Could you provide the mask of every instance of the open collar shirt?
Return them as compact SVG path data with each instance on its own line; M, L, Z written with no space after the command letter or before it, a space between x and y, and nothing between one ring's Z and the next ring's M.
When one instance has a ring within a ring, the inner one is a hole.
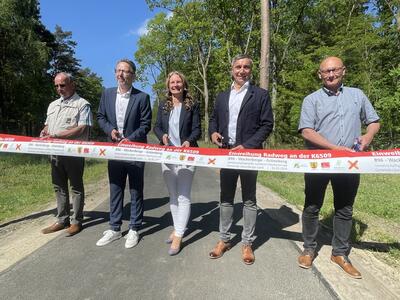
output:
M365 94L360 89L356 88L342 86L336 94L323 87L306 97L303 102L298 130L309 128L313 129L333 144L350 148L354 142L361 134L361 126L380 121L379 117ZM316 146L306 141L307 148L316 150Z
M122 137L123 135L123 131L126 112L132 90L132 86L126 93L121 93L119 88L118 86L115 105L116 117L118 130Z
M237 122L241 106L244 98L248 90L249 86L249 81L247 81L239 90L235 90L234 85L234 83L232 83L231 88L229 99L229 122L228 127L229 141L229 145L234 145L236 141L236 136Z

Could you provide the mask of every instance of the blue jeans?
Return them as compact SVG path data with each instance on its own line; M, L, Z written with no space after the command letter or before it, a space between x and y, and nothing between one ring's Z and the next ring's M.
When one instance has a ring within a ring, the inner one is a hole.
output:
M112 160L108 160L108 169L110 189L110 226L112 230L117 231L121 230L123 211L124 192L127 178L128 176L129 188L131 197L130 220L129 229L136 230L136 231L141 227L143 219L143 192L144 162L135 162Z
M334 210L335 208L333 223L332 254L336 256L349 254L350 250L349 240L351 232L352 224L353 206L359 185L360 181L360 174L316 174L304 173L305 187L305 203L302 218L304 249L314 251L317 245L316 238L318 233L319 221L319 212L323 204L326 188L329 182L331 182L334 198Z

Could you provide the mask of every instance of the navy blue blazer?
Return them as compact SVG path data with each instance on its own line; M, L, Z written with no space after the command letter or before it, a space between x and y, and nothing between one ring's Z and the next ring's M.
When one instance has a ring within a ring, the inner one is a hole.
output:
M191 147L198 147L197 141L201 136L201 131L200 110L199 105L196 101L190 110L185 109L184 105L182 105L179 121L179 131L181 143L188 141ZM162 138L164 134L168 134L169 130L169 122L170 112L165 111L164 108L165 102L160 102L157 115L156 123L153 130L162 145Z
M236 132L236 142L234 146L241 145L245 148L255 149L259 149L263 148L263 143L272 131L273 127L273 116L270 98L267 90L257 87L253 85L249 85L248 90L243 100L238 116ZM229 140L228 130L229 118L229 98L231 90L230 89L221 93L217 96L212 114L209 121L209 133L210 137L215 131L219 133L224 137L223 142L228 142Z
M124 137L131 141L147 143L147 134L151 128L151 122L152 114L149 95L133 87L132 89L125 116L123 131ZM97 120L100 126L107 136L109 141L111 141L111 131L114 129L118 130L115 107L117 92L117 87L105 89L102 94L97 114Z

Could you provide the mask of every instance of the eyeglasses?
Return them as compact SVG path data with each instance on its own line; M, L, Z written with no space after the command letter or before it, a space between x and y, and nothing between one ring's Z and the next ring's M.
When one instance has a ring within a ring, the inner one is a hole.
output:
M63 88L67 85L63 84L59 84L54 86L56 87L54 88Z
M341 67L337 68L332 68L324 70L319 70L319 73L325 76L329 75L332 71L335 75L339 75L344 69L344 67Z
M133 74L133 72L129 70L117 69L115 71L116 74L120 73L127 74Z

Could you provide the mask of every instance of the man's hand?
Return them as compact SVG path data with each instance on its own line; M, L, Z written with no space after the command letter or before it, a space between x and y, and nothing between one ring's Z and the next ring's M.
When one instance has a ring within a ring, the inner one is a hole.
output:
M112 141L117 142L119 142L121 140L121 136L119 132L117 131L119 130L113 129L111 132L111 137Z
M169 141L168 134L164 134L162 137L163 146L164 145L168 145L169 143Z
M217 146L222 147L222 139L223 139L222 135L217 132L215 132L211 135L211 139L212 143L216 144Z
M231 149L232 151L245 149L243 145L239 145Z
M46 126L45 126L40 133L40 138L49 138L50 136L48 131L48 127Z
M182 145L182 147L190 147L190 143L187 141L185 141Z
M363 151L367 149L372 141L373 138L374 137L368 134L364 134L366 135L363 135L358 138L360 145L360 151Z
M363 135L359 137L359 142L361 143L360 148L361 152L362 151L366 150L371 143L375 135L379 130L380 128L380 124L377 122L373 123L370 123L367 127L366 133Z

